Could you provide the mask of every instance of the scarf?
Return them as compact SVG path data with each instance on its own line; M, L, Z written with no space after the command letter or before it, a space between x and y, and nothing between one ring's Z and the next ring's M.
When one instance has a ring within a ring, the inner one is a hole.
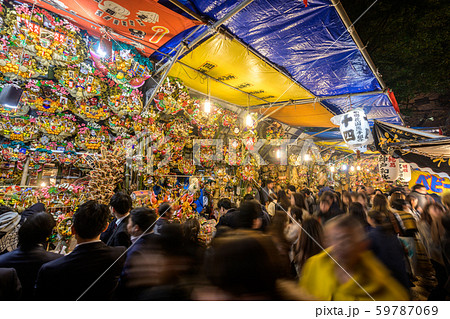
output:
M19 224L20 220L20 216L17 212L9 211L11 212L7 212L0 215L0 232L7 233L8 233L12 230Z

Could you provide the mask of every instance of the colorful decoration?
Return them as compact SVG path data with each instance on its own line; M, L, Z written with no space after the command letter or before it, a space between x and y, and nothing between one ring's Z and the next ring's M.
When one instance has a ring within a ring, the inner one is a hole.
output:
M39 133L38 126L33 118L26 116L11 118L7 116L2 116L0 119L0 134L11 140L16 141L20 141L24 142L34 140L39 137Z
M55 141L60 141L71 136L75 135L77 132L77 128L76 119L73 115L60 113L54 115L38 112L38 117L36 118L36 122L41 132L46 134L50 140Z
M82 124L78 126L78 133L75 139L75 144L79 147L85 150L98 150L102 145L105 146L110 142L110 137L107 128L104 126L99 125L95 123L90 122L86 124Z

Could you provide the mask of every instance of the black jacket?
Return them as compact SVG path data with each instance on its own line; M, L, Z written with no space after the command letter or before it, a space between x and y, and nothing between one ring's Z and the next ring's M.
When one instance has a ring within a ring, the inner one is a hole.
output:
M21 295L21 285L14 268L0 268L0 301L12 301L19 300Z
M45 264L41 268L39 272L36 284L36 299L41 300L64 300L68 301L83 300L110 300L116 288L119 277L125 260L125 247L108 247L102 242L93 242L77 246L71 253L63 257Z
M128 220L130 217L129 215L121 221L119 225L115 228L116 223L117 219L115 218L111 221L106 231L102 233L100 238L106 245L114 247L119 246L123 246L128 248L131 244L130 234L128 233L127 228Z
M37 245L31 249L25 250L19 248L11 252L0 256L0 267L11 268L16 269L17 274L22 286L22 300L33 300L33 292L35 283L40 267L47 262L63 257L63 255L58 254L45 251L43 247Z

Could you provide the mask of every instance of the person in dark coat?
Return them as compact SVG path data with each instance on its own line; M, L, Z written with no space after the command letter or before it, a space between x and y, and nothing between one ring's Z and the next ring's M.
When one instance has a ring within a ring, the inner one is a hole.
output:
M109 214L107 206L92 200L81 205L74 214L72 230L77 241L77 245L71 253L63 257L45 264L40 269L36 283L36 300L64 300L68 301L85 300L111 300L125 261L125 247L109 247L100 240L100 234L107 228Z
M129 247L131 243L130 235L127 230L127 227L129 216L130 211L132 207L132 201L130 196L122 192L118 192L112 196L109 204L111 213L113 214L114 218L109 225L108 229L103 233L101 235L100 239L109 246L120 246Z
M62 257L63 255L45 251L44 246L46 238L50 236L55 225L55 221L51 215L43 211L40 212L35 212L28 217L20 229L18 234L19 238L19 246L16 250L0 256L0 267L10 268L15 268L23 289L22 300L33 300L33 291L38 272L41 266L48 262Z
M19 280L16 272L14 268L0 268L0 301L15 301L20 300L22 289L21 284Z
M390 270L393 277L408 290L412 285L408 277L406 269L406 262L404 257L403 248L389 220L382 212L374 210L368 211L368 221L372 228L368 232L368 238L370 242L369 247L379 260Z

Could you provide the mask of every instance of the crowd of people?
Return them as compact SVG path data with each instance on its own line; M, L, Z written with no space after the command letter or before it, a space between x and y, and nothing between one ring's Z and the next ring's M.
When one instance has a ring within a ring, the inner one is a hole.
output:
M115 193L108 206L90 200L79 206L74 213L72 231L77 243L73 251L65 255L46 251L46 243L55 225L55 221L42 204L34 205L21 214L6 206L0 207L0 300L327 300L409 300L417 298L413 292L419 284L427 300L448 300L450 295L450 193L441 197L428 194L422 185L416 185L410 190L406 188L392 188L388 194L364 185L353 191L338 192L329 187L322 187L316 194L307 189L298 189L291 185L284 189L269 180L264 188L250 187L237 204L228 198L220 198L214 208L213 218L217 221L213 240L207 245L199 240L200 224L197 218L191 218L182 223L172 221L173 203L164 202L155 210L145 207L133 207L130 195L121 192Z

